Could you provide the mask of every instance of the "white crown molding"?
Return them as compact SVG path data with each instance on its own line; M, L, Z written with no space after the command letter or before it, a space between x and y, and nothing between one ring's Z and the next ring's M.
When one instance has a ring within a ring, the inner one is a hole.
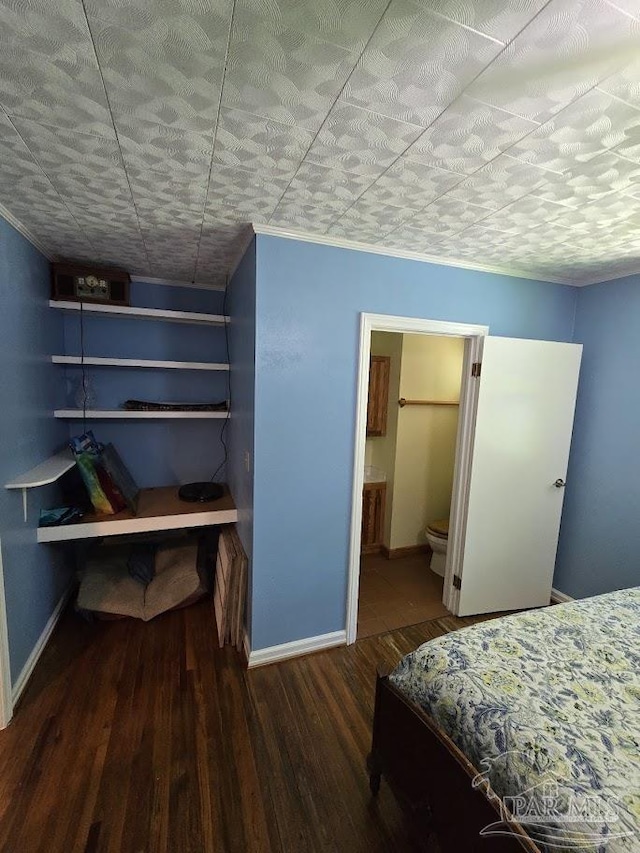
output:
M226 290L226 285L194 281L195 282L158 278L142 275L131 275L130 277L132 282L144 283L167 286L188 288L222 292Z
M344 630L307 638L257 650L251 650L248 655L248 668L265 665L314 652L346 644L346 631Z
M543 272L527 271L508 266L496 266L474 263L458 259L446 258L354 241L253 222L252 227L229 267L229 278L235 273L255 234L261 234L329 246L434 264L527 279L534 279L550 283L562 284L575 287L584 287L613 281L640 274L640 268L610 275L605 278L599 277L579 280L551 276ZM212 282L176 280L140 275L131 275L131 281L169 286L224 292L227 285ZM53 262L56 256L52 254L10 210L0 203L0 216L4 219L24 237L49 261Z
M545 282L579 287L581 283L573 279L551 276L545 273L537 273L533 271L527 271L508 266L492 266L436 256L353 241L341 238L315 234L309 232L299 231L258 223L251 223L255 234L261 234L340 248L366 252L427 263L460 268L527 279L533 279Z
M16 230L24 237L49 261L53 261L54 257L50 252L30 231L27 227L4 206L0 202L0 215Z

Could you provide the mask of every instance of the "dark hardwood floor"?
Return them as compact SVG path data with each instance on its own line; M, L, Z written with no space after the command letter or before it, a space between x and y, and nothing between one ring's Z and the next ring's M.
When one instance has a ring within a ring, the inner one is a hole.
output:
M216 648L212 603L207 600L187 609L164 615L146 624L133 620L87 625L68 610L40 660L9 728L0 734L0 850L15 853L65 853L103 851L118 853L247 853L326 851L374 853L438 849L426 839L420 847L412 841L400 811L384 783L377 801L370 797L364 761L369 749L376 664L390 665L425 640L474 621L448 617L357 642L353 645L246 672L236 651Z

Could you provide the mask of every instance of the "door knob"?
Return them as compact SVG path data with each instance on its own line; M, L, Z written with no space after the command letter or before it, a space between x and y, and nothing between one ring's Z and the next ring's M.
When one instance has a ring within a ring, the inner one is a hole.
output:
M556 488L561 488L565 487L566 484L564 480L560 478L557 478L554 484Z

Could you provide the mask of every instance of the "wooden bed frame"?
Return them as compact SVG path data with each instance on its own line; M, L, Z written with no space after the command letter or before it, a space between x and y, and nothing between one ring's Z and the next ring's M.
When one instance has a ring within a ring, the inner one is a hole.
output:
M377 675L372 749L367 761L372 795L377 795L382 775L397 798L406 809L417 833L425 839L434 832L443 853L541 853L540 849L515 820L508 822L513 834L501 836L480 836L481 829L502 820L506 812L500 800L486 782L474 788L471 781L480 773L452 741L419 706L406 697L389 681L388 674L379 671Z

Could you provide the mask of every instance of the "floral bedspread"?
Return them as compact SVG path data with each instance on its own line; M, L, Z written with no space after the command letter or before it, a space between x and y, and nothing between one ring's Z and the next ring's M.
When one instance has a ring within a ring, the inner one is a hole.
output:
M478 780L487 779L494 791L543 849L617 853L640 852L640 586L570 603L509 616L469 627L430 641L405 657L390 677L392 682L430 715L481 772ZM487 831L499 832L508 825L508 813L503 814L507 824Z

